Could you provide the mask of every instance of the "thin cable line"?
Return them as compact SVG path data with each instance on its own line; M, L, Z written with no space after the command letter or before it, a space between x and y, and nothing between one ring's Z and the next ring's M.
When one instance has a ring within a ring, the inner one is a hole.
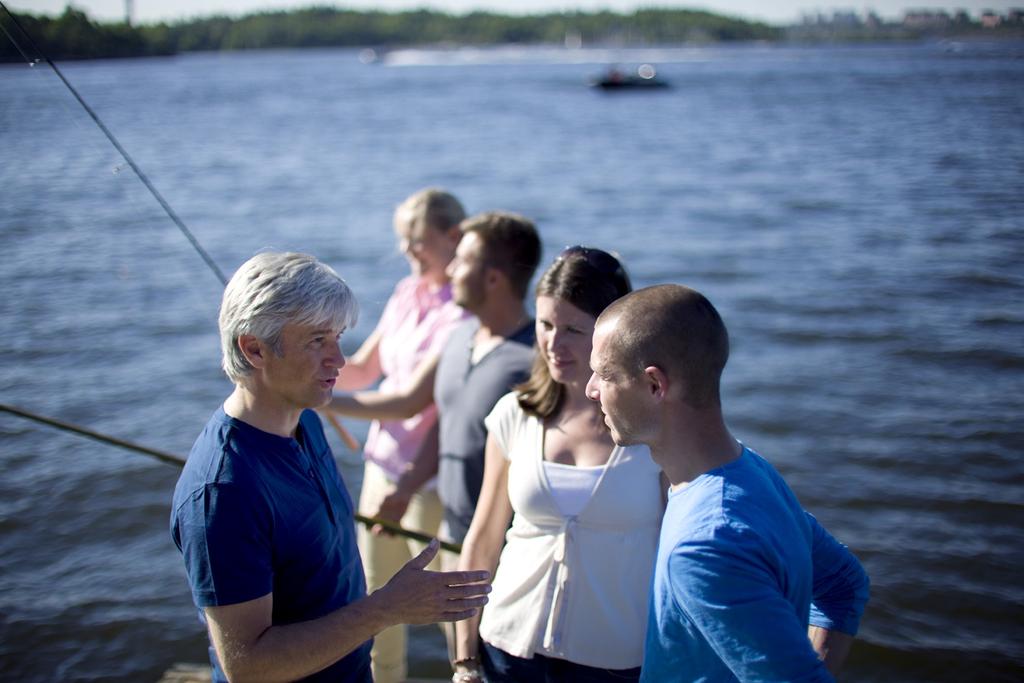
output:
M228 279L191 232L119 141L85 100L66 78L57 66L39 47L34 40L4 3L0 1L0 5L33 49L51 68L117 150L186 238L224 286ZM12 37L12 41L23 55L25 54ZM30 65L34 62L26 57Z
M2 23L0 23L0 31L4 31L3 32L29 65L34 66L38 61L28 56L22 48L19 42L15 40L13 36L9 33ZM4 5L4 10L10 13Z
M65 431L70 432L105 443L151 456L166 463L181 466L185 464L185 459L170 453L151 448L97 432L93 430L32 412L10 405L0 403L0 410L43 424Z
M0 0L0 6L27 41L31 47L51 68L117 150L186 238L223 285L227 285L227 278L212 258L201 245L196 238L130 155L91 107L65 77L55 63L47 56L4 3ZM346 446L353 450L358 450L358 443L339 421L333 417L329 420ZM20 45L4 28L3 31L30 65L34 66L38 61L28 57Z
M5 412L61 430L89 438L107 444L153 457L165 463L182 467L187 460L174 454L138 444L53 418L45 416L7 404L0 403L0 411ZM427 543L434 537L421 531L408 530L389 520L365 516L357 513L353 515L356 520L368 527L379 525L394 534ZM440 548L457 554L461 552L461 545L440 540Z
M217 277L221 285L227 286L227 278L213 259L174 211L147 176L145 175L111 131L100 119L85 100L40 47L4 3L0 0L0 6L36 52L43 58L60 80L71 91L82 107L124 159L174 223L196 251L203 259ZM330 422L347 447L353 451L358 451L358 443L341 422L332 416ZM8 32L4 28L4 32L32 67L39 60L30 58Z

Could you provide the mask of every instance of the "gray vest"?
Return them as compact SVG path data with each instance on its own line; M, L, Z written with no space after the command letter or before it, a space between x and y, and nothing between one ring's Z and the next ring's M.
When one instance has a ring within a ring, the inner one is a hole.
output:
M440 357L435 380L434 395L439 417L439 457L438 492L444 508L444 518L451 541L461 543L470 525L482 484L487 433L483 420L502 396L528 377L534 356L534 321L529 323L489 352L475 365L470 364L471 340L481 324L474 318L462 324L453 331Z

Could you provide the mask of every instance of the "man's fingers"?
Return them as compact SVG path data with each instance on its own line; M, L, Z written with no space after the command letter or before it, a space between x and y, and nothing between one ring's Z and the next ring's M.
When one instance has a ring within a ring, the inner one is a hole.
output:
M410 622L418 624L429 624L445 622L452 622L459 621L473 617L480 613L478 608L471 609L448 611Z
M443 575L444 582L449 586L453 586L478 583L490 580L491 576L490 572L483 570L473 570L469 571L463 571L445 572Z
M476 596L476 597L453 599L449 600L440 618L441 621L459 621L476 615L488 603L488 596Z
M478 596L474 597L449 600L444 610L446 614L452 612L460 612L484 607L489 601L488 596Z
M448 587L446 592L449 600L454 600L485 596L491 592L492 588L490 584L475 583L477 584L459 585L452 585Z
M420 554L408 562L406 566L415 569L423 569L427 566L437 553L440 546L438 539L433 538Z

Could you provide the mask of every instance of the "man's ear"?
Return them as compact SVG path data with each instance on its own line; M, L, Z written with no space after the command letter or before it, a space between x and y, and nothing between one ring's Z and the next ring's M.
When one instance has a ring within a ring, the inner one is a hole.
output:
M488 289L492 290L500 284L503 279L507 280L507 276L498 268L487 266L485 272L484 281Z
M668 376L662 369L654 365L645 368L643 374L643 380L647 390L653 398L660 402L667 397L670 387L670 381Z
M253 368L260 368L264 366L266 349L259 339L253 335L240 335L236 342L240 351Z

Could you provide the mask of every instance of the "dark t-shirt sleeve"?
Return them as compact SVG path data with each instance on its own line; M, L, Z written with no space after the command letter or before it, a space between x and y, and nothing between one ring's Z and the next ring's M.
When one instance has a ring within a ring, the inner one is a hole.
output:
M181 548L195 603L199 607L235 604L259 598L273 591L273 575L271 542L272 522L266 502L252 490L234 483L208 483L184 500L176 511L177 539Z

